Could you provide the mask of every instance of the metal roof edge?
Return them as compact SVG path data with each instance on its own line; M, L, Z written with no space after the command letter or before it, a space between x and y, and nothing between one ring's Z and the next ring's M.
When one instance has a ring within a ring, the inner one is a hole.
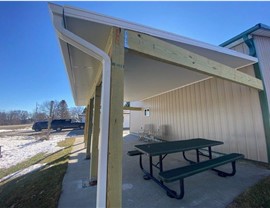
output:
M270 27L264 24L260 23L259 23L254 26L243 32L228 40L220 44L219 46L224 47L244 37L245 36L250 34L254 32L259 29L263 29L268 30L270 31Z
M72 92L73 98L75 105L78 105L78 97L76 91L73 87L75 82L74 81L74 74L72 73L70 60L70 56L68 48L68 44L63 42L59 36L58 37L58 33L55 27L54 28L54 29L56 33L56 37L58 41L57 41L62 51L62 59L65 65L67 70L65 70L68 77L69 85L70 83L70 88ZM59 18L63 19L63 15L64 9L62 6L52 3L49 2L48 5L50 13L52 24L54 22L54 18Z
M196 40L176 34L165 31L158 29L135 23L105 15L90 11L71 6L64 6L64 15L71 17L91 21L95 21L95 22L112 26L116 26L121 28L135 31L143 33L160 38L183 43L203 48L225 54L249 60L254 63L258 61L255 58L242 53L237 52L230 49L215 45Z

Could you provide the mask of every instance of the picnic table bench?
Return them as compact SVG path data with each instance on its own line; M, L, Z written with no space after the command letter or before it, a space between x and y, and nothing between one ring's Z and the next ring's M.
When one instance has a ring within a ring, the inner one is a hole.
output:
M129 150L127 154L130 156L133 156L142 155L143 153L137 150L131 150L130 152Z
M204 171L211 170L218 172L218 175L222 177L231 176L235 175L236 171L235 162L236 160L244 158L244 155L236 153L233 153L229 154L212 159L197 163L194 163L190 165L165 171L159 173L159 178L163 181L167 183L179 180L180 182L180 193L178 196L175 191L173 191L167 190L167 195L174 198L178 199L182 199L184 196L184 178L200 173ZM232 166L232 172L230 173L215 169L215 168L226 164L231 162Z
M244 155L236 153L233 153L217 157L218 158L212 158L212 152L211 147L217 145L223 144L223 142L198 138L196 139L184 140L171 142L157 143L148 144L140 145L134 145L138 150L133 150L126 153L130 156L140 156L140 167L145 174L144 177L145 180L151 179L154 181L165 190L167 191L167 195L172 198L181 199L184 197L184 178L203 172L203 171L212 170L217 172L219 176L223 177L235 175L236 172L235 161L239 159L244 158ZM174 153L178 152L182 152L183 156L186 161L190 162L190 165L169 170L163 171L163 161L167 154ZM175 191L163 184L168 183L178 180L180 181L180 192L179 194ZM215 169L215 168L223 165L231 163L232 167L232 172L230 173ZM191 150L196 150L196 155L197 161L193 161L187 158L184 151L189 151ZM149 156L149 171L145 170L142 163L142 155L146 155ZM208 149L208 155L204 154L200 154L199 148L200 149L205 147L209 148ZM159 169L159 174L157 179L153 174L153 167ZM159 156L159 161L157 164L153 164L152 157L154 156ZM200 161L200 155L206 156L210 159L205 161Z

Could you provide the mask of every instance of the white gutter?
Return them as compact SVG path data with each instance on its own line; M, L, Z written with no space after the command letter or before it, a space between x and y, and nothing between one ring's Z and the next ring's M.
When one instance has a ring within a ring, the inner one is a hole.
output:
M109 123L110 101L110 88L111 66L111 62L110 58L107 53L106 53L92 44L86 41L80 37L73 33L65 29L63 23L63 8L53 4L49 4L50 8L53 13L52 17L54 26L56 30L58 37L65 42L71 45L102 62L103 68L102 84L101 103L101 112L100 127L99 150L98 177L97 190L97 200L96 207L106 207L106 201L107 179L107 159L108 151Z

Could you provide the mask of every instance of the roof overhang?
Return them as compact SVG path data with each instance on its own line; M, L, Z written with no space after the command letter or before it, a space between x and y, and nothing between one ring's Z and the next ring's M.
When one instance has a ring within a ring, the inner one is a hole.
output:
M244 38L251 38L254 36L260 36L270 38L270 27L266 25L260 23L256 25L234 37L226 41L221 44L220 45L220 46L228 48L231 48L244 42L245 42Z
M62 22L67 30L99 48L107 53L109 52L110 44L110 35L112 27L117 27L126 30L149 35L168 44L178 47L233 69L238 69L256 63L257 59L253 57L225 48L204 43L170 33L137 24L90 12L71 7L64 7L53 4L50 4L53 19L57 18ZM186 67L169 63L152 57L142 55L142 54L130 49L126 44L125 56L124 75L124 101L136 101L141 100L179 88L207 79L211 78L211 75L192 70ZM72 45L65 42L59 37L60 44L66 67L73 95L76 105L87 105L90 98L94 96L95 88L101 81L102 71L101 62L96 57L88 55Z

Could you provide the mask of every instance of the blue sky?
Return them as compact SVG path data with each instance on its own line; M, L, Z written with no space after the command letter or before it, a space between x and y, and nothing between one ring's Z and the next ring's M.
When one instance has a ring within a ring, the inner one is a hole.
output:
M18 109L32 112L35 108L37 102L40 104L45 101L66 99L69 107L74 106L71 90L60 50L54 29L52 25L47 2L0 2L0 31L1 29L0 41L0 111L6 111ZM184 36L206 42L211 44L218 45L223 42L259 23L270 25L270 2L55 2L56 4L73 6L141 24L171 32Z

